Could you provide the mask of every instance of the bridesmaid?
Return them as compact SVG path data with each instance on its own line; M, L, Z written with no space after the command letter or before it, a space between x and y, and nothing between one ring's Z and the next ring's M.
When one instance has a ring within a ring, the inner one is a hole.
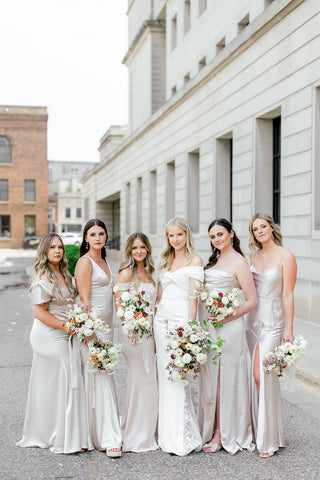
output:
M294 338L293 333L294 299L293 293L296 281L297 267L294 255L282 246L282 237L279 227L269 215L258 213L252 217L249 226L250 237L249 244L251 252L251 268L256 286L259 300L258 307L247 317L247 338L252 360L252 377L251 386L253 425L256 444L261 458L269 458L281 447L285 447L279 377L273 372L266 374L261 366L265 355L281 343L284 333L286 319L286 329L285 342L292 342Z
M143 338L140 343L133 344L125 334L120 325L118 339L122 344L122 350L127 363L126 393L124 398L122 418L123 451L145 452L159 448L155 439L158 414L158 390L155 363L155 344L152 338ZM155 301L155 293L154 268L151 245L146 235L137 232L130 235L126 241L125 250L125 259L120 265L118 277L116 281L117 292L115 294L117 311L119 307L119 298L123 291L128 291L132 294L143 291L149 294L153 308Z
M195 254L190 229L182 218L178 217L169 221L166 227L166 245L161 255L161 261L159 266L160 276L160 282L158 286L158 300L159 304L154 323L154 329L156 345L159 388L159 409L158 442L163 451L182 456L189 454L192 450L200 450L202 443L189 387L169 380L167 366L170 360L170 355L166 350L167 343L166 332L181 323L187 324L190 319L195 319L197 315L197 300L191 296L197 283L203 281L203 273L202 260Z
M30 379L26 414L22 439L17 445L21 447L33 447L48 448L55 453L63 453L67 454L80 451L89 447L87 437L85 403L85 392L81 372L80 357L76 362L78 345L76 338L70 336L66 324L67 319L66 310L71 298L73 301L76 296L76 290L72 283L72 278L67 269L67 261L64 256L65 250L61 237L54 233L49 233L42 238L39 245L35 265L36 276L33 280L29 291L31 298L34 321L30 336L30 340L33 351L33 358Z
M244 449L253 450L251 421L247 372L247 360L244 315L257 306L257 297L252 275L240 247L240 241L234 231L230 222L224 219L216 219L210 223L208 229L212 253L205 268L205 283L209 283L216 289L228 293L234 288L240 288L245 296L244 300L236 310L234 315L228 316L220 322L225 326L217 331L212 326L210 330L213 342L218 334L224 339L223 352L216 367L212 362L207 362L202 368L201 382L200 421L202 428L203 441L208 443L204 445L203 451L207 453L215 453L223 447L227 452L234 454L238 451ZM209 315L210 320L216 321L216 316Z
M97 334L99 339L106 340L113 335L112 323L113 311L112 276L106 257L105 245L108 237L105 224L99 219L90 219L83 229L83 239L80 249L80 258L76 267L76 281L81 302L85 306L92 305L99 308L101 319L112 329L107 333ZM118 409L114 378L106 372L98 374L89 374L87 364L89 356L88 349L85 344L81 344L81 351L87 398L87 414L89 429L89 440L95 448L106 451L107 457L121 457L121 433L119 421Z

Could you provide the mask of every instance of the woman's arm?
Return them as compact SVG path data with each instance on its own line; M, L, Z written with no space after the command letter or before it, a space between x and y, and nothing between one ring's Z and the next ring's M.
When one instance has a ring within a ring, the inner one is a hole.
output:
M127 268L119 272L119 273L117 278L115 284L127 284L133 281L133 276L131 271ZM115 305L117 312L120 306L119 299L121 295L124 290L122 289L121 290L114 292L115 300ZM129 292L129 284L128 288L124 289Z
M76 282L81 302L85 306L91 305L91 286L92 274L93 268L90 259L83 256L78 262L76 269Z
M247 261L242 257L238 263L237 261L236 268L236 274L238 281L239 285L243 292L245 297L245 301L240 306L235 309L234 315L229 315L223 320L219 320L219 323L224 324L236 319L242 316L257 307L258 301L256 290L252 274L249 267Z
M66 322L58 319L48 311L50 301L43 304L33 304L32 307L33 314L35 318L39 320L44 324L49 327L63 330L68 333L74 333L70 331L69 331L67 327L66 326Z
M191 277L189 281L189 317L191 320L195 320L197 316L198 301L198 297L194 296L194 290L198 287L200 282L196 279ZM190 264L190 266L197 266L202 267L203 265L201 258L196 255L195 255Z
M291 342L294 340L293 329L294 305L294 296L293 294L296 281L297 271L297 266L295 256L290 252L286 251L282 262L283 276L283 288L282 297L286 320L287 325L285 339L286 342Z

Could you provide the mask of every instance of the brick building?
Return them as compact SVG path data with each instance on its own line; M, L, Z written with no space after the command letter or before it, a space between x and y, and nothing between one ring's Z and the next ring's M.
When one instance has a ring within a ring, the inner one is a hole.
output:
M48 232L48 179L47 156L47 124L48 116L46 107L12 106L0 106L0 248L21 247L23 242L23 237L35 235L42 236Z

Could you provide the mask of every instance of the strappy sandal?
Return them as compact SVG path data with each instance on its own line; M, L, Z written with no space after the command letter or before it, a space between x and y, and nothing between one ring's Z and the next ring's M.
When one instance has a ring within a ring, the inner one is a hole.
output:
M269 458L273 456L274 456L275 452L271 452L269 453L267 452L263 453L265 452L260 452L259 454L260 458Z
M117 458L121 457L122 453L120 448L116 447L111 447L113 448L107 448L106 453L107 456L111 458Z
M205 453L215 453L221 450L222 446L215 443L212 443L210 442L206 444L202 447L202 449L204 452ZM211 449L208 451L203 450L206 448L207 449Z

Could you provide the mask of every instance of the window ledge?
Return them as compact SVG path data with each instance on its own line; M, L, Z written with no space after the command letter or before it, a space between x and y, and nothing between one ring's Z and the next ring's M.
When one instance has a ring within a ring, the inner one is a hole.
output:
M12 240L11 236L9 237L1 237L0 235L0 241L2 241L6 240L11 241Z
M35 204L38 202L34 201L24 201L24 204Z
M6 201L2 200L4 201L0 200L0 204L9 204L9 201Z

